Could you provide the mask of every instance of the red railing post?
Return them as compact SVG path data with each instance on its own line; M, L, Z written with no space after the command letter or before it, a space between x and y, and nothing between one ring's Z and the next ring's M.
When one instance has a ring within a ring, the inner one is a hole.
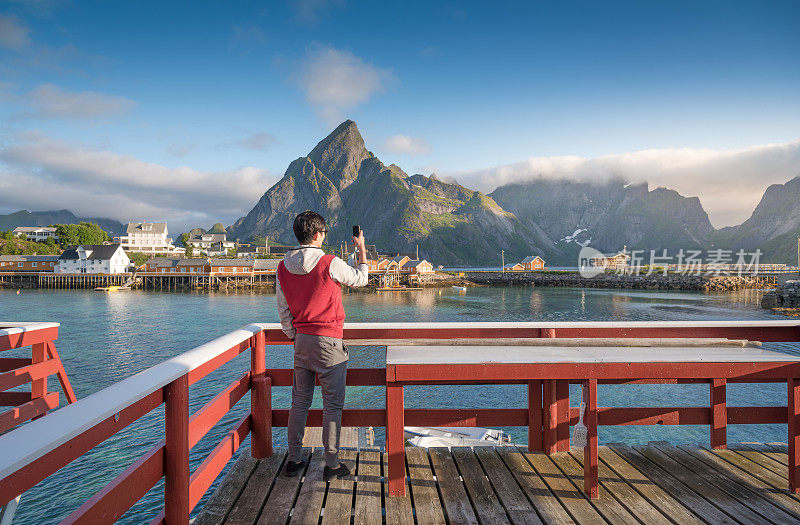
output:
M271 395L271 379L266 376L265 359L265 333L261 331L251 338L251 413L252 421L251 456L258 459L269 457L273 454L272 445L272 418Z
M794 378L787 381L788 399L788 472L789 490L794 493L800 493L800 379Z
M165 489L165 520L168 525L187 524L189 520L189 485L190 481L189 458L189 422L188 375L184 374L164 387L165 407L165 453L164 457Z
M386 449L388 457L388 496L405 496L405 453L404 448L405 444L404 435L404 393L402 384L392 383L386 383Z
M727 381L724 379L712 379L710 387L710 394L711 414L710 421L711 425L710 432L710 444L713 449L727 449L727 415L726 392L726 385Z
M557 451L557 435L558 415L556 395L556 380L543 380L543 451L548 455Z
M583 400L586 404L586 408L584 416L584 422L588 430L587 435L587 442L584 448L584 490L589 497L594 499L599 497L598 477L598 469L597 400L597 379L590 379L583 382Z
M556 431L556 451L569 451L570 447L570 437L569 433L570 425L570 416L569 383L567 380L556 380L556 410L557 414Z
M542 451L542 417L543 413L542 404L542 380L532 380L528 382L528 443L528 451Z
M46 376L40 379L31 380L31 400L45 397L47 394L47 387L48 377ZM43 363L47 358L47 343L37 343L32 345L32 364ZM44 416L47 412L46 411L39 415L31 419L37 419Z

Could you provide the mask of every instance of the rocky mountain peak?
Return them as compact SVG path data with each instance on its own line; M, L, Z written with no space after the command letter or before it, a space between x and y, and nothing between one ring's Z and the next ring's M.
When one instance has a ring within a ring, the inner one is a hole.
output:
M366 149L364 141L357 127L356 123L351 120L346 120L335 129L326 137L318 143L316 147L309 153L308 157L314 164L340 191L353 182L357 176L362 162L373 155Z

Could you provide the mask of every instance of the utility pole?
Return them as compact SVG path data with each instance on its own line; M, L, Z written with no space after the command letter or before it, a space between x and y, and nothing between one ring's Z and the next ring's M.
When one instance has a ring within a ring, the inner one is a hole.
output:
M501 250L501 272L504 276L504 250Z

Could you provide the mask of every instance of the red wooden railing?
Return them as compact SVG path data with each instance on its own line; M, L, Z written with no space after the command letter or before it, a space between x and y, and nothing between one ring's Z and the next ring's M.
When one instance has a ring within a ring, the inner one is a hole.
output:
M164 403L165 407L164 439L66 518L64 523L114 522L164 477L164 510L153 518L153 523L188 523L188 516L250 432L253 457L262 458L272 454L272 428L287 426L288 410L271 408L271 387L292 385L292 369L266 369L265 346L290 344L278 324L250 325L167 361L1 436L0 449L11 453L0 455L0 506L4 504ZM411 339L448 339L486 340L532 338L720 338L795 342L800 341L800 321L737 322L573 323L357 323L345 325L345 339L352 344L384 345ZM475 409L404 409L404 424L414 426L527 426L533 434L540 431L545 452L564 450L569 446L569 424L577 418L576 409L569 408L568 381L543 381L542 407ZM724 385L712 382L712 404L709 408L685 407L598 408L598 425L679 424L710 424L715 430L711 441L717 446L724 446L724 424L747 423L787 423L788 407L721 407L724 401ZM248 349L251 354L250 369L193 414L189 413L189 387ZM251 407L192 473L189 466L189 450L250 390ZM386 426L386 408L343 409L343 426ZM347 385L386 386L386 368L349 369ZM321 426L321 409L310 410L307 426ZM632 380L627 383L698 382L684 379L674 381Z
M48 392L48 376L56 374L68 403L76 402L76 398L68 379L54 343L58 336L58 323L20 323L0 325L0 353L11 350L31 347L31 357L0 357L0 407L13 407L0 413L0 434L5 432L27 421L40 418L59 406L59 392ZM30 383L30 391L10 390Z

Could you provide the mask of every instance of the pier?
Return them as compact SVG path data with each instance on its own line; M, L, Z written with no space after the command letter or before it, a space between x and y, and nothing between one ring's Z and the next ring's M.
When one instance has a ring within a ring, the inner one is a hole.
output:
M0 287L60 289L93 289L97 287L122 286L128 282L132 274L128 273L112 274L58 274L50 272L0 272Z
M286 452L273 444L273 429L287 426L289 409L272 405L272 388L292 385L291 368L267 368L269 347L290 344L279 324L249 324L1 435L0 476L0 505L4 505L138 419L164 405L163 431L154 432L151 450L130 461L129 467L70 513L63 523L113 523L163 479L163 509L153 511L151 523L186 524L193 513L231 523L317 522L396 523L597 523L675 522L680 523L800 523L800 357L764 351L764 359L751 359L759 342L800 342L800 320L769 321L615 322L345 323L344 338L350 346L514 346L532 356L552 356L553 362L533 361L512 368L505 364L480 367L481 373L465 381L471 384L515 383L527 386L527 407L458 408L404 407L402 384L441 384L446 373L453 384L465 384L463 364L419 368L419 362L395 360L383 367L349 369L346 384L386 388L386 406L343 409L342 424L346 427L386 427L387 441L384 450L366 446L343 451L341 459L355 467L353 477L322 483L318 449L307 449L311 464L301 478L279 477ZM404 447L402 426L525 427L528 446L441 450ZM705 384L710 394L707 406L657 407L598 407L597 384ZM662 443L597 445L598 425L684 425L707 425L709 442L678 447ZM708 360L699 372L678 358L671 361L579 363L561 358L562 350L639 347L639 355L662 356L659 346L681 347L688 353L692 346L711 355L742 355ZM190 411L190 387L246 351L250 358L238 377L197 410ZM783 383L787 388L775 406L728 406L725 389L728 383ZM787 424L787 444L728 444L726 435L729 424ZM190 461L191 449L249 393L249 411L234 424L208 454ZM577 414L569 399L569 384L583 384L587 406L588 446L580 451L570 447L569 428ZM10 388L20 375L35 379L52 372L53 362L46 360L0 374ZM251 448L239 452L237 463L203 507L206 493L249 436ZM322 410L311 409L306 426L321 427Z
M729 450L714 450L696 446L674 446L664 442L652 442L645 446L612 445L599 447L601 486L608 496L594 501L585 497L582 490L582 448L549 455L516 447L406 448L407 496L389 497L387 482L387 455L378 448L341 450L341 460L353 466L353 475L326 484L321 478L324 457L322 448L303 449L307 467L295 478L286 478L280 474L287 455L285 450L277 450L270 458L255 460L246 448L196 518L195 525L300 523L409 524L476 524L645 523L649 524L800 523L800 499L786 490L787 445L782 443L753 443L732 445Z

